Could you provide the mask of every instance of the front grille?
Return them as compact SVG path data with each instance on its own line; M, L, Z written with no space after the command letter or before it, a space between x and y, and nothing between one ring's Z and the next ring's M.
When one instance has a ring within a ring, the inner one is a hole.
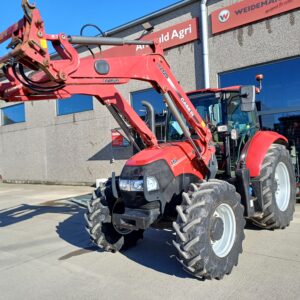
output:
M144 194L141 192L135 192L121 191L122 199L124 201L125 205L125 207L132 208L139 208L148 203L145 199Z

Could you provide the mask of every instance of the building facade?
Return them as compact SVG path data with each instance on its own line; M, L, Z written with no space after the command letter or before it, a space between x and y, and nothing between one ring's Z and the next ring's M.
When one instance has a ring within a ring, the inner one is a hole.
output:
M297 72L300 68L300 3L296 0L207 0L209 67L209 81L211 87L220 87L244 84L255 84L255 74L264 73L263 89L257 101L262 128L276 130L293 140L300 151L300 97L298 91L300 87L300 77ZM118 126L107 110L97 100L87 96L82 95L66 100L54 100L16 104L0 103L1 115L0 138L0 179L7 182L27 182L69 184L89 184L94 182L96 178L105 178L110 176L112 171L120 172L124 163L133 153L132 146L115 131ZM162 10L109 31L108 36L130 38L159 39L164 50L165 56L174 74L186 92L204 87L200 1L189 0L180 2ZM145 111L140 102L145 99L154 105L158 124L156 132L159 140L164 140L164 116L165 110L160 96L149 85L132 80L129 84L119 87L120 91L142 117ZM91 55L85 48L78 48L82 56ZM111 52L111 56L118 55L117 49L103 49ZM136 47L134 52L141 53L144 49Z

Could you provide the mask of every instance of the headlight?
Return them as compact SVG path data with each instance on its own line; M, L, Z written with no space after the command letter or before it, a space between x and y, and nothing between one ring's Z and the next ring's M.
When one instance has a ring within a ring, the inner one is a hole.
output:
M154 191L159 189L159 185L158 182L156 178L152 176L148 176L150 177L147 177L146 184L147 182L147 191Z
M130 191L130 180L128 180L120 179L119 182L119 188L124 191Z
M130 185L131 187L131 191L143 191L144 187L143 189L143 184L144 184L143 180L131 180Z
M119 182L119 186L121 190L126 191L143 191L143 184L144 184L143 180L132 180L120 179Z

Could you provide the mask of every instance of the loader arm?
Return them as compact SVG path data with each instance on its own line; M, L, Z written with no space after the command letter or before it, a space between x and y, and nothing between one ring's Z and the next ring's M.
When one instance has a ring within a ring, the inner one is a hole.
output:
M163 94L166 104L175 116L185 135L193 147L195 154L207 167L215 150L211 142L212 138L211 133L172 73L168 64L158 43L140 40L126 40L117 38L99 37L66 36L65 34L47 34L44 27L44 23L38 10L26 0L22 0L22 5L25 15L21 20L0 34L0 44L11 38L9 46L12 50L0 59L0 64L5 81L0 82L0 99L9 102L19 102L54 99L64 99L76 94L82 94L95 96L101 104L107 106L109 110L121 116L138 133L146 147L159 147L156 137L128 103L117 90L116 86L128 83L131 79L148 82L158 91ZM123 56L110 58L105 56L105 51L92 57L81 58L75 48L73 44L90 45L108 45L122 47L133 47L138 44L149 47L148 54L136 56ZM54 58L50 56L47 43L51 43L60 57ZM199 142L195 142L185 121L199 137Z

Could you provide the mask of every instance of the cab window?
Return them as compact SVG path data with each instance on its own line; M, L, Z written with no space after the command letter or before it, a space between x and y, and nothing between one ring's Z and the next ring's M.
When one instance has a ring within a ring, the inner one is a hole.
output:
M240 134L246 133L248 131L257 125L257 120L255 120L255 116L254 116L253 112L242 112L241 110L241 106L240 97L236 95L235 95L230 99L228 101L227 109L228 121L228 125L229 129L237 129Z

